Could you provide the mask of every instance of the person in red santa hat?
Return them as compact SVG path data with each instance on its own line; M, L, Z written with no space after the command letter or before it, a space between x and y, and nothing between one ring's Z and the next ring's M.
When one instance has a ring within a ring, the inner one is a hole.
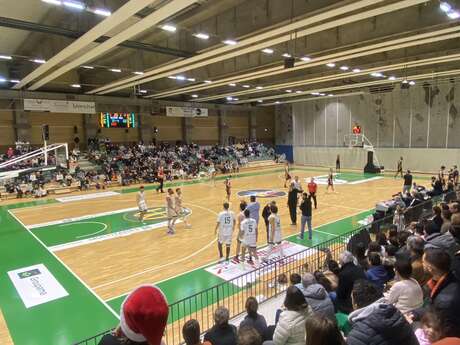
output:
M122 304L120 314L120 324L112 334L108 334L103 337L99 343L101 345L164 345L163 336L167 322L169 310L167 301L161 290L154 286L148 285L142 285L129 294Z

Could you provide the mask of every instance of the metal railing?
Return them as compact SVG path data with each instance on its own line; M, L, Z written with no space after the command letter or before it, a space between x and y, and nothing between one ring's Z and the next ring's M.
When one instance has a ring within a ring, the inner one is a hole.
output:
M289 278L290 274L295 273L311 272L324 269L328 259L338 260L339 254L345 250L352 250L353 243L370 241L370 232L378 232L392 224L394 215L389 215L371 223L357 227L352 230L340 235L330 235L335 237L295 254L264 263L259 267L246 273L173 303L169 305L169 313L168 324L165 331L165 340L168 345L176 345L182 342L182 326L188 320L193 318L199 321L203 333L213 326L213 312L217 306L223 306L229 309L231 319L245 313L245 302L248 297L255 296L262 300L266 300L277 296L286 290L287 285L279 283L278 279L283 273ZM410 209L413 216L407 217L408 221L415 217L418 219L430 216L432 212L432 206L442 199L438 198L425 201ZM74 344L77 345L89 345L98 344L102 336L112 331L108 331Z

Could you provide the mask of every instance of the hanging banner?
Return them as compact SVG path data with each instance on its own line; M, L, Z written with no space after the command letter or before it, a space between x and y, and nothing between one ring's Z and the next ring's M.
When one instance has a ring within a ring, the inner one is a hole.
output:
M206 108L184 107L168 107L170 106L166 107L166 116L177 117L207 117L208 115L208 109Z
M58 100L33 99L24 99L24 110L29 111L39 111L57 113L75 113L96 114L96 107L95 102L68 101Z

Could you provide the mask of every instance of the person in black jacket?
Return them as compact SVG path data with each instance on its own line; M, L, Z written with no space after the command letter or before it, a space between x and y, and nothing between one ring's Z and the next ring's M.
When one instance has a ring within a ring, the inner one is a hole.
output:
M287 207L288 205L291 221L291 225L296 225L297 217L297 212L298 194L298 190L295 188L294 183L291 183L289 187L288 198Z
M424 268L431 274L432 278L428 281L427 285L430 289L430 302L428 307L434 310L440 317L443 327L443 335L450 337L460 337L460 284L455 277L453 273L450 269L451 259L448 253L442 249L430 248L425 251L423 258ZM414 320L418 320L425 312L427 308L421 308L414 311L412 317Z
M347 345L419 345L418 341L413 331L411 326L401 312L394 306L386 302L385 299L381 298L381 294L372 283L365 280L357 280L354 284L352 294L353 298L354 310L348 318L352 328L346 339Z
M354 282L360 279L366 279L364 271L361 267L355 265L354 261L355 259L353 255L350 252L346 251L341 253L339 257L339 262L341 266L341 269L338 275L338 284L336 292L337 296L336 301L335 300L337 309L347 314L351 312L352 310L351 292L352 292Z
M262 217L266 226L267 238L267 243L268 245L269 237L269 224L268 217L269 217L271 213L270 209L271 205L276 206L276 201L271 201L271 202L266 204L262 211Z
M204 336L204 341L209 341L213 345L235 345L237 341L237 330L235 326L228 323L229 319L229 310L223 306L217 308L214 312L214 320L215 324Z

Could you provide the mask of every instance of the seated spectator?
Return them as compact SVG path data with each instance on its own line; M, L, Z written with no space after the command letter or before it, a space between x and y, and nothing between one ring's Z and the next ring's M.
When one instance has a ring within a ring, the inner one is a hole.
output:
M211 345L211 343L207 342L202 343L200 339L200 325L198 321L194 319L192 319L187 321L184 325L182 329L182 334L186 345Z
M372 242L370 242L368 246L367 255L368 256L373 252L377 253L383 257L385 255L385 251L384 247L379 244L378 242L374 241Z
M227 308L220 306L214 312L214 325L204 336L204 340L209 342L213 345L232 345L236 344L237 338L237 332L236 327L228 323L229 319L229 311Z
M460 285L450 268L451 260L450 255L441 249L430 248L425 251L423 258L423 264L426 270L430 273L432 277L427 284L430 290L430 299L428 309L434 310L440 317L443 327L445 336L456 337L460 337ZM418 320L427 309L421 308L413 312L413 316L414 320Z
M329 260L327 264L327 269L324 273L325 278L329 280L331 286L331 290L334 291L337 289L339 277L338 276L340 272L340 267L338 263L334 260Z
M341 253L339 257L339 261L341 266L340 272L338 275L338 284L336 292L337 294L336 305L338 310L342 311L347 314L352 310L351 294L353 287L354 282L357 280L366 278L364 271L362 268L355 265L353 256L350 252L346 251Z
M164 344L162 339L167 322L169 310L167 302L162 292L157 287L144 285L139 287L129 294L122 305L120 325L116 329L113 334L107 334L100 340L99 345L145 344L156 345Z
M369 263L366 254L366 249L364 243L360 242L358 243L357 243L354 249L354 255L356 259L358 264L363 270L367 270L369 267Z
M382 292L383 290L384 286L391 278L388 272L382 264L381 258L379 254L375 252L371 252L369 255L369 259L370 267L365 274L368 280L375 284Z
M246 301L245 307L247 314L244 318L239 325L240 329L244 327L251 327L257 330L262 338L266 340L268 327L265 319L263 315L258 314L258 301L253 297L249 297Z
M432 248L437 248L446 251L452 258L454 254L459 248L459 245L458 245L450 232L446 232L445 234L441 234L440 229L434 222L429 221L424 224L425 239L426 243L425 245L425 249Z
M381 297L381 293L372 283L365 280L359 280L354 283L352 295L353 299L354 310L349 316L349 320L352 328L346 339L348 345L412 345L419 345L410 325L406 320L402 313L394 306L385 302Z
M460 345L460 338L454 337L446 337L432 344L435 345Z
M442 212L441 214L443 222L441 228L441 234L448 232L451 224L451 220L452 214L448 209L446 210L442 210Z
M242 327L241 326L238 332L237 345L262 345L263 340L262 337L256 329L252 327L246 326Z
M284 303L285 310L281 313L278 324L276 326L273 337L273 341L274 345L305 345L305 321L309 313L309 308L304 296L300 290L294 286L290 286L286 292L286 297Z
M411 277L412 271L411 262L407 260L399 260L395 262L396 281L392 286L389 291L384 294L385 298L387 302L394 305L404 314L413 310L419 308L423 305L423 293L422 289L416 280Z
M433 213L433 217L431 219L435 225L439 228L439 231L441 228L443 223L442 212L441 208L438 206L434 206L432 209Z
M420 345L430 345L443 337L442 334L442 327L441 322L438 316L435 312L429 311L422 316L421 322L421 328L415 329L415 334L418 340Z
M408 231L400 231L402 232L398 232L398 246L399 248L395 255L396 259L409 258L410 256L409 252L406 247L407 240L412 234Z
M315 315L307 318L305 326L306 330L306 345L345 345L345 341L335 322L326 317Z
M300 275L297 273L292 273L290 276L290 285L294 285L299 284L301 283L301 279L302 279Z
M425 243L422 237L412 236L407 240L407 247L410 253L410 258L412 269L412 276L419 284L422 288L427 283L430 278L429 272L426 272L423 266L423 261L422 259L424 251L424 247ZM400 259L404 261L404 258Z
M452 218L452 222L451 226L449 230L452 235L458 244L460 244L460 215L456 215L456 216ZM452 261L452 270L458 281L460 282L460 250L458 250L454 255Z
M315 315L320 315L328 318L331 320L335 321L335 311L334 306L325 288L317 282L313 274L309 273L305 273L302 277L302 283L295 285L304 295L305 299Z

